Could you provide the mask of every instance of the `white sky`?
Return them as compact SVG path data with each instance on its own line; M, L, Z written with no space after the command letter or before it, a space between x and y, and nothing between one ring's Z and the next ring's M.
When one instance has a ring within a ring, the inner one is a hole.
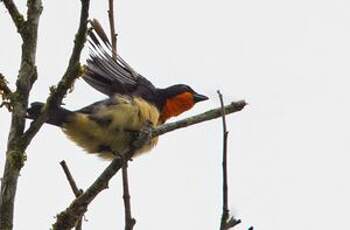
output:
M216 1L190 0L167 1L161 0L117 0L118 24L120 54L138 71L159 86L167 86L174 83L188 83L197 91L212 97L209 102L199 104L181 117L189 116L219 105L215 90L221 89L227 101L246 99L250 104L244 111L231 116L228 120L230 147L229 167L230 183L230 209L244 222L236 230L246 229L251 225L260 230L331 229L349 229L350 186L348 181L349 169L349 151L350 109L347 101L349 97L350 51L350 2L343 0L299 0L289 1L267 0L220 0ZM221 119L162 136L159 144L151 154L135 159L130 168L131 180L132 212L137 221L135 229L166 229L170 230L217 229L221 212ZM79 186L85 189L109 163L92 156L87 155L72 143L56 127L44 126L27 151L28 159L20 177L16 204L15 229L48 229L54 221L54 216L71 202L73 196L58 162L66 160ZM78 22L80 7L79 1L44 1L44 10L41 20L37 58L39 78L33 89L30 101L44 101L48 94L48 87L55 84L61 77L67 64ZM123 210L121 194L121 181L119 175L111 181L109 190L102 192L89 208L84 229L123 229ZM2 3L0 13L0 72L6 75L13 85L18 70L20 50L19 38ZM104 97L79 80L74 91L65 101L67 107L74 110ZM2 170L10 116L5 110L0 110L0 167ZM106 1L92 1L91 14L107 26Z

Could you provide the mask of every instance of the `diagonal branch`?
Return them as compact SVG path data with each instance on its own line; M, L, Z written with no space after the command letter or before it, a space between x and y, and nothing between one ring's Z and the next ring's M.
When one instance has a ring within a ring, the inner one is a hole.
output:
M108 187L108 182L120 169L123 165L125 160L131 159L134 153L134 150L138 148L148 141L150 137L154 137L182 128L220 117L222 113L222 108L217 108L198 115L187 118L173 123L165 124L153 129L150 135L140 135L135 141L132 149L130 149L121 154L126 159L117 158L112 161L109 165L88 189L80 196L72 202L68 208L57 215L56 221L53 225L53 230L64 230L73 228L78 219L86 212L88 206L100 192ZM240 111L245 107L246 103L245 101L237 101L239 102L234 102L224 107L226 115L232 113Z
M3 0L3 2L9 13L16 27L18 32L21 34L22 29L25 21L23 16L19 11L15 3L11 0Z
M64 160L60 162L60 164L63 170L70 185L75 196L78 197L80 194L81 196L82 190L78 188L74 179L70 172L70 171L65 161Z
M83 193L83 190L78 188L74 179L70 172L70 171L65 161L64 160L60 162L60 164L63 170L70 185L75 196L78 197ZM75 230L81 230L82 228L82 218L80 218L76 225Z
M222 109L220 108L216 108L200 114L184 119L178 121L165 124L160 126L153 130L152 135L153 137L161 135L175 130L181 128L183 128L206 121L210 120L215 119L222 116ZM233 102L230 104L224 107L226 115L232 113L240 111L248 104L246 102L242 100L242 101Z
M68 90L72 88L74 82L82 73L80 62L80 56L86 40L87 29L87 25L89 13L90 0L81 0L82 7L81 10L80 22L79 26L78 31L75 37L73 50L70 59L69 64L62 78L59 82L56 87L50 87L51 92L49 97L47 98L45 107L37 119L31 122L31 125L25 133L23 139L23 144L25 147L29 145L31 141L46 120L51 109L62 104L62 101L66 94Z

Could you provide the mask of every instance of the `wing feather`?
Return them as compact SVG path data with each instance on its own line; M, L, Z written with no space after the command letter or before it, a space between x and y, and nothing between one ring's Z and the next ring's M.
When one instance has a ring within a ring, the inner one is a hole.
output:
M117 93L121 94L132 93L133 90L136 90L138 81L144 78L139 74L125 61L118 55L116 59L112 58L112 52L111 45L106 34L101 26L95 18L91 23L92 28L89 30L88 37L90 48L90 56L87 62L87 70L83 77L86 82L94 88L104 94L111 96Z

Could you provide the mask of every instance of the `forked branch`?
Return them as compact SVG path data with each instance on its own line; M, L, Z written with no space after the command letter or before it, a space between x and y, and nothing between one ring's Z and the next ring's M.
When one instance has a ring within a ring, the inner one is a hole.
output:
M38 118L31 122L31 124L27 131L24 133L23 144L26 146L28 146L33 138L42 126L47 119L49 111L54 107L62 104L63 99L67 93L67 91L73 87L74 82L82 73L80 62L80 56L86 40L87 28L88 19L89 13L90 0L81 0L82 7L81 9L80 22L77 34L75 35L74 45L69 62L69 64L62 78L59 82L56 87L51 87L50 92L51 90L50 96L47 98L45 107L41 113Z

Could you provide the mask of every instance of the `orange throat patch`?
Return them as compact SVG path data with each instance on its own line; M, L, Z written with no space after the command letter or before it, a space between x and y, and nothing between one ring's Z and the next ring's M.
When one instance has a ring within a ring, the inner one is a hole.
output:
M159 119L160 123L163 123L168 119L172 117L177 116L182 113L190 109L194 106L194 102L192 93L188 92L184 92L174 97L167 99L164 106Z

